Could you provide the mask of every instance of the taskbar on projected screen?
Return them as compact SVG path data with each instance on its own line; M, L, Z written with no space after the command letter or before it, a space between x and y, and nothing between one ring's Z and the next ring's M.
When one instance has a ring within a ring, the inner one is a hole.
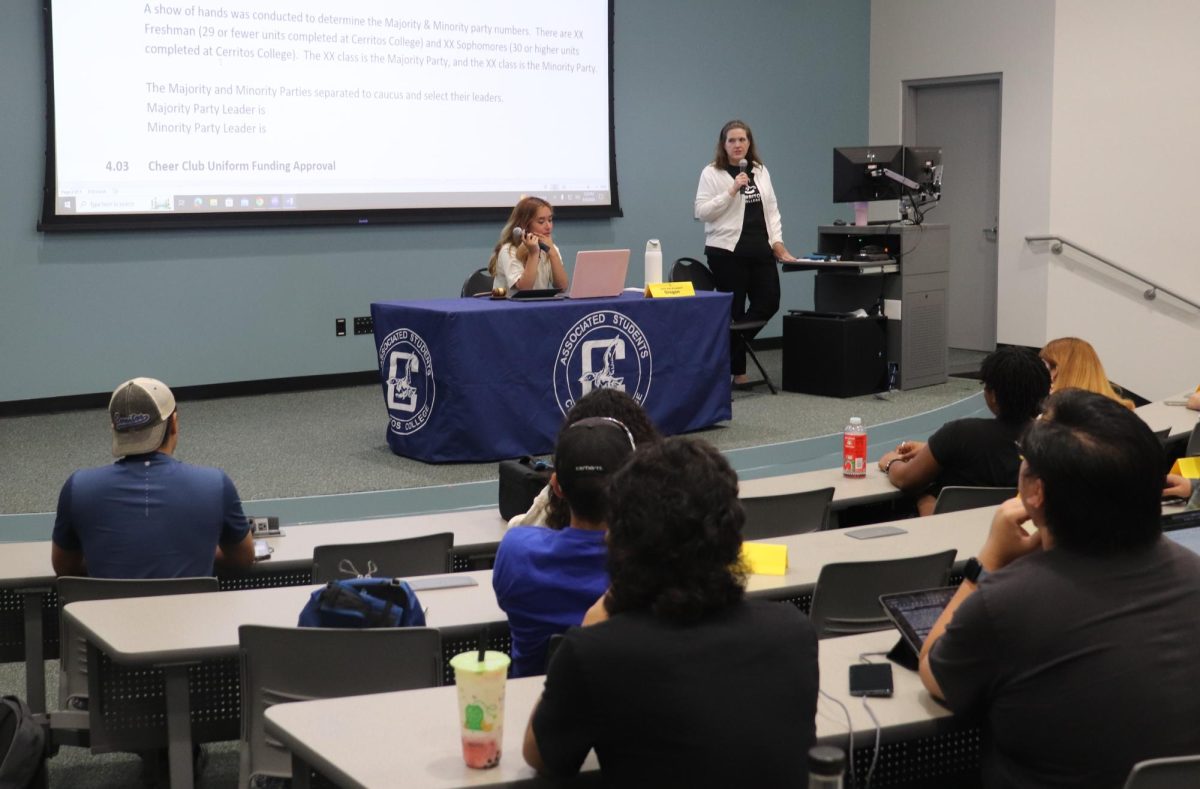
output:
M87 195L59 196L56 207L58 216L189 214L243 212L386 210L395 209L484 208L508 208L529 193L544 198L560 207L608 206L612 195L606 190L529 189L525 191L477 193L421 193L299 194L262 192L249 194L195 194L158 196L152 195Z

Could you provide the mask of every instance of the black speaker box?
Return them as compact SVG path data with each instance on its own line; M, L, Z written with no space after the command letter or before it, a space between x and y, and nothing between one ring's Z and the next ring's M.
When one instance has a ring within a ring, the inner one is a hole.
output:
M851 397L877 392L886 388L886 317L849 317L824 313L797 312L783 317L783 387L785 391L837 397Z

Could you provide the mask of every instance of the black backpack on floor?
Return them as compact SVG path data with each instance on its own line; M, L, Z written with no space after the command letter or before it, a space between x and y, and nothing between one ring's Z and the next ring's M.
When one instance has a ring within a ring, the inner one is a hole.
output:
M5 696L0 699L0 789L25 789L36 786L45 786L45 730L36 720L25 702L14 696Z

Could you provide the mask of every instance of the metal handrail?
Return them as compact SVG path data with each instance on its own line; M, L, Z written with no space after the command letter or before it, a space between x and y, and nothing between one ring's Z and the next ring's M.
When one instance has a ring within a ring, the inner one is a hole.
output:
M1159 290L1200 311L1200 305L1182 296L1177 293L1125 268L1114 262L1080 245L1060 236L1054 235L1044 235L1042 236L1025 236L1026 243L1040 242L1051 242L1049 248L1052 254L1058 255L1062 253L1064 246L1069 246L1085 254L1090 257L1111 267L1140 282L1150 286L1147 290L1143 292L1143 297L1149 301L1156 300Z

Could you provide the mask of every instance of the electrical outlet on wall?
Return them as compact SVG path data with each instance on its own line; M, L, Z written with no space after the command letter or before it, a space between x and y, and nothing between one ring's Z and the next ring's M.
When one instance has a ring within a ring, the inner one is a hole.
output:
M353 319L354 335L373 334L373 319L369 316L360 316Z
M337 337L342 337L346 336L346 318L337 318L335 321L335 333Z

